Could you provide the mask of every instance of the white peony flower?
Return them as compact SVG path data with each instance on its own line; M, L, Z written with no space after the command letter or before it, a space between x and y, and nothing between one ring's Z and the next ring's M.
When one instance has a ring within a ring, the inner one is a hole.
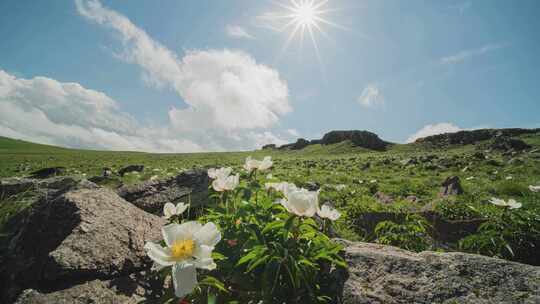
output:
M540 185L538 186L529 185L529 190L533 192L540 192Z
M317 214L322 218L327 218L333 221L337 220L341 215L341 214L339 211L328 204L324 204L321 208L317 210Z
M517 209L522 207L522 204L517 202L513 199L510 199L507 201L500 199L496 198L492 198L489 202L495 205L503 207L507 207L510 209Z
M265 171L271 168L273 164L273 163L270 156L267 156L263 158L263 159L259 164L258 168L256 168L260 171Z
M244 169L249 172L251 172L259 167L260 162L259 161L254 159L250 156L249 155L246 159L244 166Z
M176 296L181 298L192 292L197 284L197 275L196 268L206 269L210 270L215 269L216 265L211 256L214 247L221 239L221 234L214 223L208 223L203 226L199 222L192 221L181 224L172 224L162 227L162 234L167 247L151 242L146 242L145 247L147 254L155 263L155 269L161 269L165 267L172 266L172 277Z
M296 189L286 188L284 192L285 198L278 201L291 213L293 213L299 216L313 217L317 211L318 207L318 191L309 191L305 189Z
M245 161L244 168L246 171L251 172L255 170L261 171L265 171L271 168L273 164L273 163L270 156L267 156L261 161L254 159L250 156L248 156Z
M213 179L224 178L229 176L232 172L232 168L228 167L227 168L223 168L217 169L214 168L208 169L207 173L210 178Z
M187 204L180 202L182 203L178 203L175 207L175 205L171 203L167 203L164 205L163 212L165 218L168 219L173 216L182 214L189 206L189 204Z
M214 190L220 192L233 190L234 189L238 186L239 182L239 174L235 174L237 175L232 175L224 177L219 177L212 182L212 186Z

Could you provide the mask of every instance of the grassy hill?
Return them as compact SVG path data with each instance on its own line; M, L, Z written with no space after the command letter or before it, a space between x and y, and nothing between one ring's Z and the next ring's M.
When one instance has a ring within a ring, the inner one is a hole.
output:
M348 140L330 145L313 144L301 150L262 150L246 152L171 154L76 150L36 144L0 137L0 177L25 176L36 169L58 166L66 167L66 174L89 177L101 174L105 166L115 171L127 165L140 164L146 166L142 173L116 177L114 183L106 184L112 188L122 183L136 183L152 178L163 179L193 167L211 167L230 166L239 172L247 155L259 158L270 154L275 161L271 174L274 180L293 182L300 186L321 185L320 202L330 201L342 211L343 215L337 224L337 231L340 236L352 239L390 244L413 250L462 250L540 264L539 258L530 258L530 251L540 245L540 193L534 193L528 189L528 185L540 185L540 133L530 133L513 137L532 146L524 151L493 150L493 138L469 144L440 145L425 141L406 145L391 144L386 151L379 152L357 147ZM426 214L435 214L440 221L464 223L475 221L493 223L483 232L476 226L466 235L441 245L434 232L439 228L425 218ZM449 176L459 176L464 192L459 195L440 198L441 183ZM517 200L524 206L510 216L487 201L492 197ZM14 214L15 199L11 198L1 202L0 213ZM492 238L499 235L500 229L509 233L503 241ZM0 215L4 224L8 217ZM501 227L501 218L508 222Z

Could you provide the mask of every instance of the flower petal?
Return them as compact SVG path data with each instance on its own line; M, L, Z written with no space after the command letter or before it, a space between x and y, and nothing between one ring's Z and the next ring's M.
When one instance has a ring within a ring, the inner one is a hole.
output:
M190 264L176 264L173 266L172 273L173 283L176 297L182 298L186 295L192 292L197 284L197 275L195 266Z
M171 203L169 202L165 204L163 208L163 213L165 217L167 219L174 215L176 212L176 207Z
M161 246L152 242L147 242L144 247L146 251L148 256L158 265L162 267L170 266L174 265L175 262L170 260L170 255L166 248L164 248Z
M221 234L217 227L214 223L210 222L204 225L201 229L194 234L194 238L197 242L197 243L201 245L205 245L210 247L214 247L221 239Z
M163 227L162 230L163 237L166 243L169 248L175 242L173 241L180 240L193 239L193 234L201 228L201 224L194 221L189 221L191 222L186 222L182 224L170 224Z

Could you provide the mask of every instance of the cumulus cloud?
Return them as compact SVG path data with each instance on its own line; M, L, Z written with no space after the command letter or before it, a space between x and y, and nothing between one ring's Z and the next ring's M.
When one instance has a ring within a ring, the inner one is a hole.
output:
M76 83L64 83L45 77L36 77L32 79L26 79L18 78L0 69L0 135L37 142L72 147L78 147L101 149L126 150L158 152L192 152L204 150L200 145L188 140L176 139L170 136L172 132L166 129L143 127L132 117L118 108L117 102L101 92L87 89Z
M444 57L440 59L440 63L443 64L448 65L461 63L473 57L477 57L496 50L506 47L506 44L489 44L483 46L479 48L474 49L464 50L456 54Z
M255 37L249 33L248 33L246 29L240 26L236 25L227 25L226 28L226 32L228 36L233 38L240 39L254 39Z
M459 127L451 123L443 122L445 123L430 124L425 126L412 135L407 139L407 143L411 143L415 141L420 138L422 138L433 135L448 133L452 133L464 130Z
M287 83L281 79L277 71L265 65L259 64L248 53L231 50L188 50L183 56L179 56L152 38L123 15L102 5L98 0L75 0L78 13L86 19L109 29L117 34L121 47L114 55L125 62L138 65L141 69L142 79L146 84L159 89L173 90L186 103L171 107L168 113L169 123L162 132L174 133L186 140L198 143L207 150L244 149L254 148L263 138L276 142L284 141L269 131L279 121L280 117L292 111L289 99Z
M358 102L363 106L365 107L369 107L374 106L378 104L383 104L384 100L382 93L379 88L378 85L374 84L368 84L363 90L361 94L358 98Z

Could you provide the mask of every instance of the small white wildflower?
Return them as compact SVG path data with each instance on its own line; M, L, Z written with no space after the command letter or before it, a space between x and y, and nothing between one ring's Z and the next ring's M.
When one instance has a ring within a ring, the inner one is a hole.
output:
M522 204L517 202L513 199L510 199L507 201L501 199L495 198L491 198L489 202L493 204L502 207L507 207L510 209L518 209L522 207Z
M182 203L178 203L175 207L175 205L171 203L167 203L164 205L163 212L165 218L168 219L173 216L182 214L189 206L189 204L187 204L180 202Z
M317 214L322 218L327 218L333 221L337 220L341 215L341 214L339 211L328 204L324 204L321 208L317 210Z

